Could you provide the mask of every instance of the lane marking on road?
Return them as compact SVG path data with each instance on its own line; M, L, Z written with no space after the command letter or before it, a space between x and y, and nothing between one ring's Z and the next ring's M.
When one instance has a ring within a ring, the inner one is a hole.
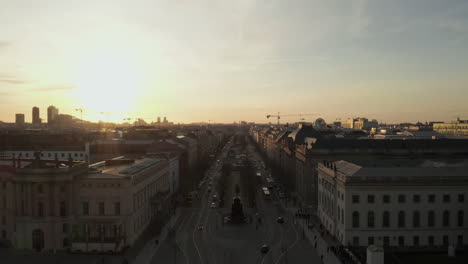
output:
M284 252L283 251L281 255L280 255L275 263L275 264L279 263L279 262L284 255L298 243L299 239L299 237L297 231L295 227L292 223L289 223L290 225L293 229L295 233L295 237L296 237L295 241L288 247L287 248Z
M187 223L191 223L190 222L193 217L193 211L191 211L190 214L190 216L186 216L183 220L179 227L178 228L176 232L176 236L175 241L177 246L181 252L186 261L187 264L191 263L190 262L188 257L186 253L185 252L186 248L184 251L182 244L181 246L177 240L177 233L179 233L182 229L182 228L186 226Z

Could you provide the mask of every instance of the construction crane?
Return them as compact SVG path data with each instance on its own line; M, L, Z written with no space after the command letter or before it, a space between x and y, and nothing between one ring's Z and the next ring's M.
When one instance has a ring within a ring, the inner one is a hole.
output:
M299 117L300 122L301 121L304 121L305 119L301 117L306 116L316 115L315 113L299 114L280 114L280 112L279 112L275 115L268 114L266 117L268 118L272 117L276 117L277 119L277 124L279 125L280 118L283 117L295 117L295 116Z

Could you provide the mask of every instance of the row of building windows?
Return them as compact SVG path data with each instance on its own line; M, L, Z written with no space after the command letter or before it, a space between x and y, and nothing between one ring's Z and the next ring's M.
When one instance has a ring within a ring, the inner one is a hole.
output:
M87 216L89 216L90 208L90 203L87 201L83 202L82 203L82 215ZM97 204L98 208L98 215L102 216L106 215L106 211L105 204L104 202L100 202ZM117 216L121 214L121 207L120 202L116 202L114 203L113 214Z
M444 210L441 217L441 222L443 227L447 227L451 226L451 216L450 211ZM407 227L406 219L407 219L405 211L399 211L397 219L397 227L402 228ZM412 227L417 228L421 227L421 213L418 211L413 211L412 216ZM382 227L387 228L391 226L391 219L389 210L382 213ZM427 211L427 227L434 227L436 224L436 217L434 211ZM376 226L375 221L375 214L372 210L367 213L367 228L373 228ZM352 214L352 228L360 228L360 216L359 212L355 211ZM464 211L460 210L456 213L457 217L457 227L464 227Z
M95 187L98 188L106 188L121 187L121 184L119 183L111 183L107 184L103 183L98 183L100 184L94 184ZM89 183L83 183L82 182L81 187L87 188L91 188L93 187L93 184Z
M38 184L37 187L37 192L39 193L43 193L44 191L44 189L43 184ZM59 188L62 193L66 191L66 186L63 184L61 184ZM25 191L23 190L25 189L21 188L22 191ZM22 186L23 188L23 185Z
M406 195L401 194L396 197L398 198L397 199L398 203L406 203L407 199ZM427 202L430 203L435 203L436 201L436 195L434 194L431 194L427 195ZM382 203L386 204L391 203L391 196L389 195L382 195ZM445 203L450 203L451 201L451 195L449 194L446 194L442 195L442 201ZM421 195L415 194L413 195L412 196L412 202L415 203L420 203L422 199L421 200ZM375 203L376 199L375 195L367 195L367 203L371 203L369 204ZM361 202L360 201L360 195L352 195L352 203L356 204ZM457 197L457 201L462 204L465 200L465 195L463 194L458 194Z
M412 239L412 244L410 245L405 241L405 237L403 236L398 236L397 241L397 245L402 247L405 246L413 246L417 247L421 245L421 243L420 236L413 236ZM433 236L428 236L427 239L426 245L430 246L434 246L435 244L435 237ZM391 245L389 236L383 236L383 246L387 247ZM445 247L449 245L449 236L447 235L443 235L442 238L442 243ZM463 235L457 235L457 246L461 246L464 245ZM352 240L353 242L353 246L363 246L365 245L360 244L359 237L355 236ZM374 245L375 243L375 237L371 236L368 237L367 245Z
M47 157L51 158L56 156L54 155L57 154L57 156L66 157L70 156L79 157L83 157L86 155L83 153L50 153L50 152L46 155L43 153L41 153L41 157L47 156ZM17 153L19 157L20 156L24 157L28 157L30 156L29 153L27 152L23 153ZM35 155L33 154L31 156L32 157Z
M44 203L40 201L37 204L36 214L34 216L38 217L42 217L46 216L45 207L44 208ZM67 206L65 201L61 201L59 207L59 216L64 217L68 216L67 215ZM26 214L26 210L24 201L22 201L21 204L21 211L23 216L27 215ZM53 216L54 214L54 210L49 210L50 216Z

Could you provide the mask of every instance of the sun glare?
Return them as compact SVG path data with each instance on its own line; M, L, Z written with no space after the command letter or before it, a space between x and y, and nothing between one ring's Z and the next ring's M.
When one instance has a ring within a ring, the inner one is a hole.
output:
M76 77L75 84L77 88L73 91L77 106L84 109L84 116L91 121L99 121L122 122L123 118L127 117L126 113L130 112L134 109L138 92L142 90L144 84L143 81L141 68L123 55L114 53L100 53L90 55L82 62Z

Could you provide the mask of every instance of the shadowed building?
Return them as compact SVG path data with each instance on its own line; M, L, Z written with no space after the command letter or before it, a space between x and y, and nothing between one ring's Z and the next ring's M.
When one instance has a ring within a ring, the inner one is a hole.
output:
M147 158L109 160L90 166L85 162L74 162L70 156L69 161L49 160L41 160L37 152L34 159L18 159L0 160L0 197L3 197L5 208L0 208L0 213L6 224L0 228L4 238L16 248L23 249L33 249L37 251L52 249L69 249L73 251L90 252L96 251L113 252L133 244L149 226L155 227L169 216L171 204L171 185L173 177L178 177L177 161L174 168L168 159L145 157Z
M39 108L35 106L35 107L32 108L32 124L37 125L37 124L41 124L40 113L40 112Z

